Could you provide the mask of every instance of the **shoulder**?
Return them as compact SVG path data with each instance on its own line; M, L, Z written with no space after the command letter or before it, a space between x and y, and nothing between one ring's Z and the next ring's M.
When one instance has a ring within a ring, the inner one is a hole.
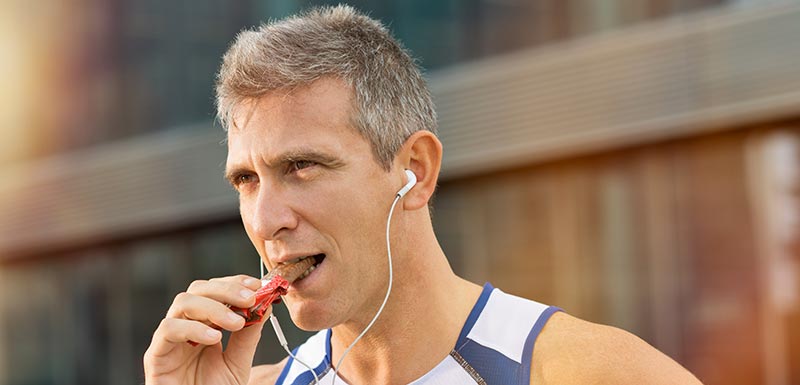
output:
M250 378L248 385L270 385L275 384L281 372L288 361L288 357L275 364L256 366L252 368Z
M531 382L539 384L586 383L691 384L701 384L692 374L670 358L636 336L624 330L609 326L591 323L561 312L553 315L536 340L532 360Z

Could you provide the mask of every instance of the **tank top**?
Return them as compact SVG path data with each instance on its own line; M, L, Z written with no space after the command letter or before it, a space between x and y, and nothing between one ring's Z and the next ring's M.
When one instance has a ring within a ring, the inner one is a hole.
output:
M463 326L455 346L451 352L432 369L408 385L441 385L464 384L493 385L527 385L530 381L532 351L537 337L552 314L561 309L505 293L487 283ZM314 369L322 384L330 384L333 376L331 361L331 329L326 329L317 333L293 351L294 355ZM313 385L315 380L310 370L292 357L287 362L275 385ZM345 381L338 376L335 384L346 385Z

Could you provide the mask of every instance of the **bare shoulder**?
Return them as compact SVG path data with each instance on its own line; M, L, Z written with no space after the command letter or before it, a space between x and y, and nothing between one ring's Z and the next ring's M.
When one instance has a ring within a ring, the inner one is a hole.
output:
M551 318L535 342L532 361L531 384L581 384L585 383L602 384L608 383L665 384L701 384L698 379L676 362L633 334L618 328L588 322L558 311Z
M250 379L247 385L271 385L275 384L281 372L288 361L288 357L276 364L262 365L256 366L252 368Z

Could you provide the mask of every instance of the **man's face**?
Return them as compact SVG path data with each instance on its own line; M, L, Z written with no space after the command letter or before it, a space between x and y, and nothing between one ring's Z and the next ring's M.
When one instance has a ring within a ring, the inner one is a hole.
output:
M307 277L294 283L285 298L294 322L305 330L321 330L352 319L370 318L386 289L386 255L384 235L385 220L395 192L388 174L375 162L369 142L350 125L351 91L341 81L324 79L289 93L272 93L239 108L228 136L227 176L239 193L241 215L247 234L268 268L303 257L324 254L324 259Z

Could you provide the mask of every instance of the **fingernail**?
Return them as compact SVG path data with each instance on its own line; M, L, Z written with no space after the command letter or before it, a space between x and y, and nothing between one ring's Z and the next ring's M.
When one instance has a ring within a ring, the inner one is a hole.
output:
M250 290L245 289L241 291L240 290L240 294L243 298L247 299L251 297L254 293L254 292Z
M259 280L257 280L253 278L246 278L243 282L244 285L247 286L253 285Z
M217 330L213 329L207 329L206 332L209 338L214 339L221 337L221 332Z
M228 315L229 319L230 319L233 321L240 321L243 317L233 312L229 312Z

